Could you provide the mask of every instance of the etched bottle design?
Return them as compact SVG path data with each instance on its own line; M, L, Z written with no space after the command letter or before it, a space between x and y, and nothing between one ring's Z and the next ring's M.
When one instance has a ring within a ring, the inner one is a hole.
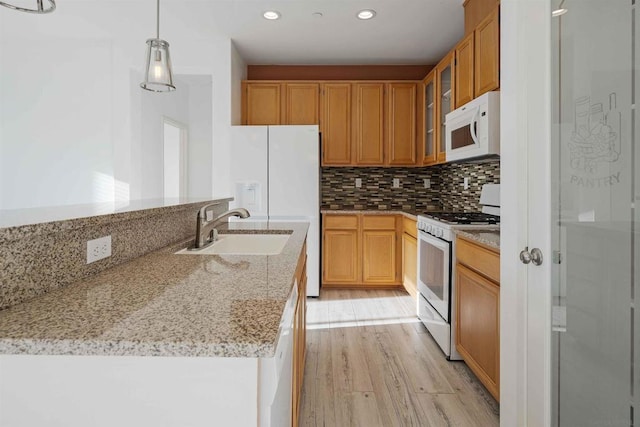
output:
M579 98L575 101L575 127L574 131L576 135L582 138L587 138L589 134L590 97L586 96Z
M616 93L611 93L609 96L609 110L605 117L605 122L608 128L609 135L610 155L609 161L617 161L621 153L621 113L617 107L617 98Z

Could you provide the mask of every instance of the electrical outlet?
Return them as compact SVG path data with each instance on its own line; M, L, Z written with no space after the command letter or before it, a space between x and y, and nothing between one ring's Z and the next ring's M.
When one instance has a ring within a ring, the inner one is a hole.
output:
M206 214L206 221L212 221L214 218L214 214L212 210L207 210L205 216Z
M427 189L431 188L431 186L430 179L424 179L423 182L424 188Z
M400 180L398 178L394 178L393 181L393 183L392 187L395 188L400 188Z
M467 177L465 177L463 181L463 185L465 190L467 190L469 187L469 178Z
M106 258L111 256L111 235L87 241L87 264Z
M357 188L361 188L362 186L362 179L360 178L356 178L355 181L355 187Z

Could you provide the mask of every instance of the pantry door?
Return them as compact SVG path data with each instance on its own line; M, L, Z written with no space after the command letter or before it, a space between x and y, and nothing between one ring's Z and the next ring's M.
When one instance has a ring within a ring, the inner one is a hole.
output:
M635 314L635 299L640 278L640 216L635 206L640 194L640 149L634 138L639 129L634 107L638 89L637 68L638 54L637 7L634 0L502 0L502 162L503 204L501 302L502 381L501 425L558 426L627 426L637 424L640 408L640 315Z

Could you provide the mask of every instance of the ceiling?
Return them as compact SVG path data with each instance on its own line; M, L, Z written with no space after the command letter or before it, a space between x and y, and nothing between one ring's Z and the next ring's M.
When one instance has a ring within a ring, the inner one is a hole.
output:
M463 36L464 21L463 0L223 0L208 0L207 7L214 6L213 19L206 21L207 30L230 37L248 64L424 64L436 64ZM365 22L356 18L356 12L366 8L373 9L378 13L374 19ZM265 10L276 10L281 13L281 19L269 22L261 16ZM166 6L171 10L185 4L181 1L175 0ZM314 12L320 12L322 17L313 16Z

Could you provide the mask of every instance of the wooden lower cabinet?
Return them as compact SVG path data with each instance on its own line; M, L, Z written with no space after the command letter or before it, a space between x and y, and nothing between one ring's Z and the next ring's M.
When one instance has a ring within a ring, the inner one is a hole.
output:
M490 278L485 272L495 271L495 265L499 266L499 254L482 245L476 244L459 238L457 242L456 289L456 347L469 367L492 395L499 401L500 367L500 287L498 282Z
M395 281L396 273L396 245L397 238L395 230L363 230L362 234L363 246L363 283L387 283Z
M402 282L405 289L409 294L415 297L417 296L417 236L416 221L405 217L404 216L403 221L402 248Z
M307 284L306 263L306 243L301 252L296 275L298 290L298 297L294 313L293 330L293 349L292 402L292 426L295 427L299 426L300 406L306 357L306 288Z
M398 215L336 214L325 214L323 218L323 265L322 282L323 286L332 287L395 287L401 285L401 273L400 268L402 260L398 226L400 222Z
M349 285L357 284L360 279L360 268L359 225L359 220L357 215L325 215L323 223L323 284L331 284L338 285L342 284Z

